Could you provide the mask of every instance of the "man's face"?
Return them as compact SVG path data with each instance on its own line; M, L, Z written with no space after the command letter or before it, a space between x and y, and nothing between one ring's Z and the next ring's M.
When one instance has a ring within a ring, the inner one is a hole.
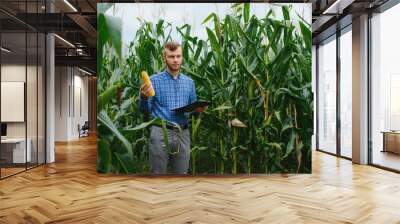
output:
M182 49L183 48L179 47L174 51L172 51L166 48L165 50L164 59L165 62L170 71L175 72L175 71L179 71L182 63Z

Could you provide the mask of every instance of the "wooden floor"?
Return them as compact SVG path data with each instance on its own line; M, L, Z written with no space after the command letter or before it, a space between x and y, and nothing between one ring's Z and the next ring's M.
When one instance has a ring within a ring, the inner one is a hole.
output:
M5 177L21 172L26 170L26 168L24 167L22 168L18 167L16 168L12 167L10 168L0 168L1 170L1 176L2 178Z
M20 165L19 163L18 167L12 167L0 168L1 170L0 169L1 174L1 178L4 178L9 176L14 175L18 173L26 171L28 169L32 169L38 166L36 165L38 164L30 164L28 163L26 168L24 164Z
M161 178L105 175L96 174L96 140L92 137L68 144L56 144L56 163L39 167L21 174L0 181L0 223L158 223L321 223L400 223L400 175L368 166L353 165L349 161L318 152L313 153L313 175L271 175L231 177L165 177Z

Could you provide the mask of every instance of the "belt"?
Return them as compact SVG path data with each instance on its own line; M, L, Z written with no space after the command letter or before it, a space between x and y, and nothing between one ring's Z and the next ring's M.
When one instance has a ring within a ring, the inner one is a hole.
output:
M166 128L169 129L174 130L174 129L178 130L178 127L173 125L167 124L166 123ZM188 128L188 124L184 124L186 125L177 125L183 130L184 130ZM162 125L156 124L152 124L159 127L162 127Z

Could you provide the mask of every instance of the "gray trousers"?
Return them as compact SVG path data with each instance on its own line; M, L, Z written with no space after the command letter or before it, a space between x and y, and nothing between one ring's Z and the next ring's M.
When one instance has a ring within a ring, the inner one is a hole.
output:
M168 142L170 146L169 149L166 146L163 136L162 128L157 126L152 126L151 128L149 150L149 159L151 172L154 174L163 174L167 173L167 167L170 163L172 170L172 172L178 174L187 174L189 166L190 154L190 136L189 129L182 130L182 133L177 129L167 129L168 133Z

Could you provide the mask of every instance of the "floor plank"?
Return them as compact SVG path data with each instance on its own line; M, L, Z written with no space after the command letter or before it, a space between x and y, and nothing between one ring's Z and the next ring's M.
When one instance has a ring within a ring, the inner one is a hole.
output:
M313 175L263 175L232 177L149 177L97 174L95 166L96 162L96 138L90 137L66 144L61 142L56 145L56 163L42 166L0 181L0 223L400 223L400 175L369 166L356 165L347 160L341 159L319 152L313 152Z

